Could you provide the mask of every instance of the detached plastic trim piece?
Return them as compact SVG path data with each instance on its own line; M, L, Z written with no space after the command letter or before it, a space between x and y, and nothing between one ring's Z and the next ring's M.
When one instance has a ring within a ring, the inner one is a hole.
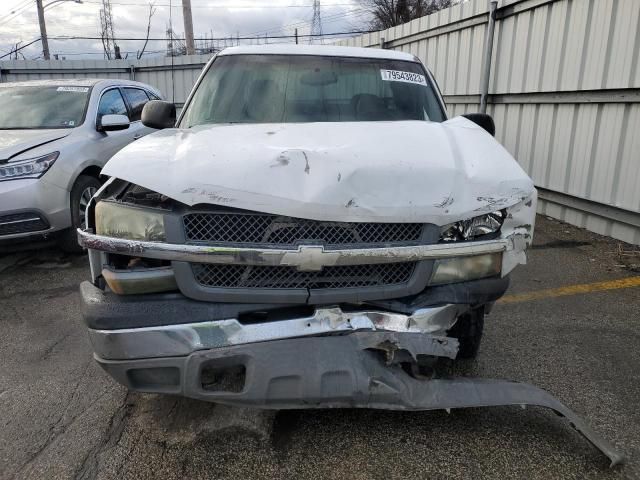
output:
M155 385L146 382L143 386L130 383L131 371L174 367L180 370L180 384L171 387L173 393L206 401L266 409L339 408L369 408L412 411L480 407L533 405L552 409L564 418L611 461L611 466L623 463L624 457L615 447L589 427L584 420L547 392L532 385L501 380L465 378L423 380L412 377L403 370L401 364L422 355L443 354L439 350L448 346L423 341L427 336L405 333L359 331L348 335L290 339L232 346L199 351L187 356L120 361L113 361L96 358L102 367L121 383L133 390L160 393L167 392L166 382ZM243 367L246 374L242 391L206 391L202 385L202 372L204 367L221 369Z

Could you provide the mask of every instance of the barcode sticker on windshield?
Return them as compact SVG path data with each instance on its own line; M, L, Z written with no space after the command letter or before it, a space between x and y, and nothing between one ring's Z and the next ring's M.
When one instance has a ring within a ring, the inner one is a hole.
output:
M82 93L86 93L90 90L89 89L88 87L84 87L64 86L66 87L61 86L57 88L58 93L59 92L71 92Z
M424 75L419 74L410 72L391 70L380 70L381 74L382 80L387 81L395 81L411 83L426 85L426 80Z

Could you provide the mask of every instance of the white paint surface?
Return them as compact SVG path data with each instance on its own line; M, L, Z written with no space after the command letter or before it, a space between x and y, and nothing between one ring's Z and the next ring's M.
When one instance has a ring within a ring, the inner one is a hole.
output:
M115 155L104 168L103 173L149 188L188 205L212 204L316 220L365 222L423 222L443 225L515 205L535 194L533 183L511 156L496 140L475 124L459 116L442 124L421 121L379 122L217 125L201 126L190 129L168 129L148 136L130 145Z

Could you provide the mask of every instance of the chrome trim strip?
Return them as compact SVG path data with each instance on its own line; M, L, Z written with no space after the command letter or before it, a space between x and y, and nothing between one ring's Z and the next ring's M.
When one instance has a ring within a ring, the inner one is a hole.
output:
M457 317L470 308L465 305L450 305L420 309L410 315L396 313L372 311L344 312L339 308L318 308L312 316L300 318L259 323L243 324L234 319L152 327L112 330L89 329L89 336L96 355L102 359L115 360L185 356L199 350L299 337L348 333L358 330L403 332L418 333L441 337L446 342L446 331L452 327Z
M8 225L13 224L23 223L35 221L41 221L43 220L39 217L35 217L31 218L17 220L4 222L0 222L0 226Z
M473 242L411 246L327 250L320 246L301 245L296 249L276 249L210 246L187 244L174 244L123 239L103 236L78 229L78 242L85 248L113 253L167 260L197 263L247 265L266 266L292 266L304 271L320 270L327 266L338 266L393 263L478 255L502 252L513 249L515 238Z

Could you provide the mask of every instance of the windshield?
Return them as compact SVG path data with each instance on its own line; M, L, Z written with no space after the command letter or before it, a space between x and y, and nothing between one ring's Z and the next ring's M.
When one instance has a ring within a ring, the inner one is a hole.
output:
M15 87L0 87L0 129L31 129L72 128L78 126L83 122L90 88L79 86L17 86Z
M416 120L444 121L444 115L432 85L422 66L415 62L382 59L291 55L230 55L217 58L200 83L180 123L182 128L215 123L264 123L381 121Z

